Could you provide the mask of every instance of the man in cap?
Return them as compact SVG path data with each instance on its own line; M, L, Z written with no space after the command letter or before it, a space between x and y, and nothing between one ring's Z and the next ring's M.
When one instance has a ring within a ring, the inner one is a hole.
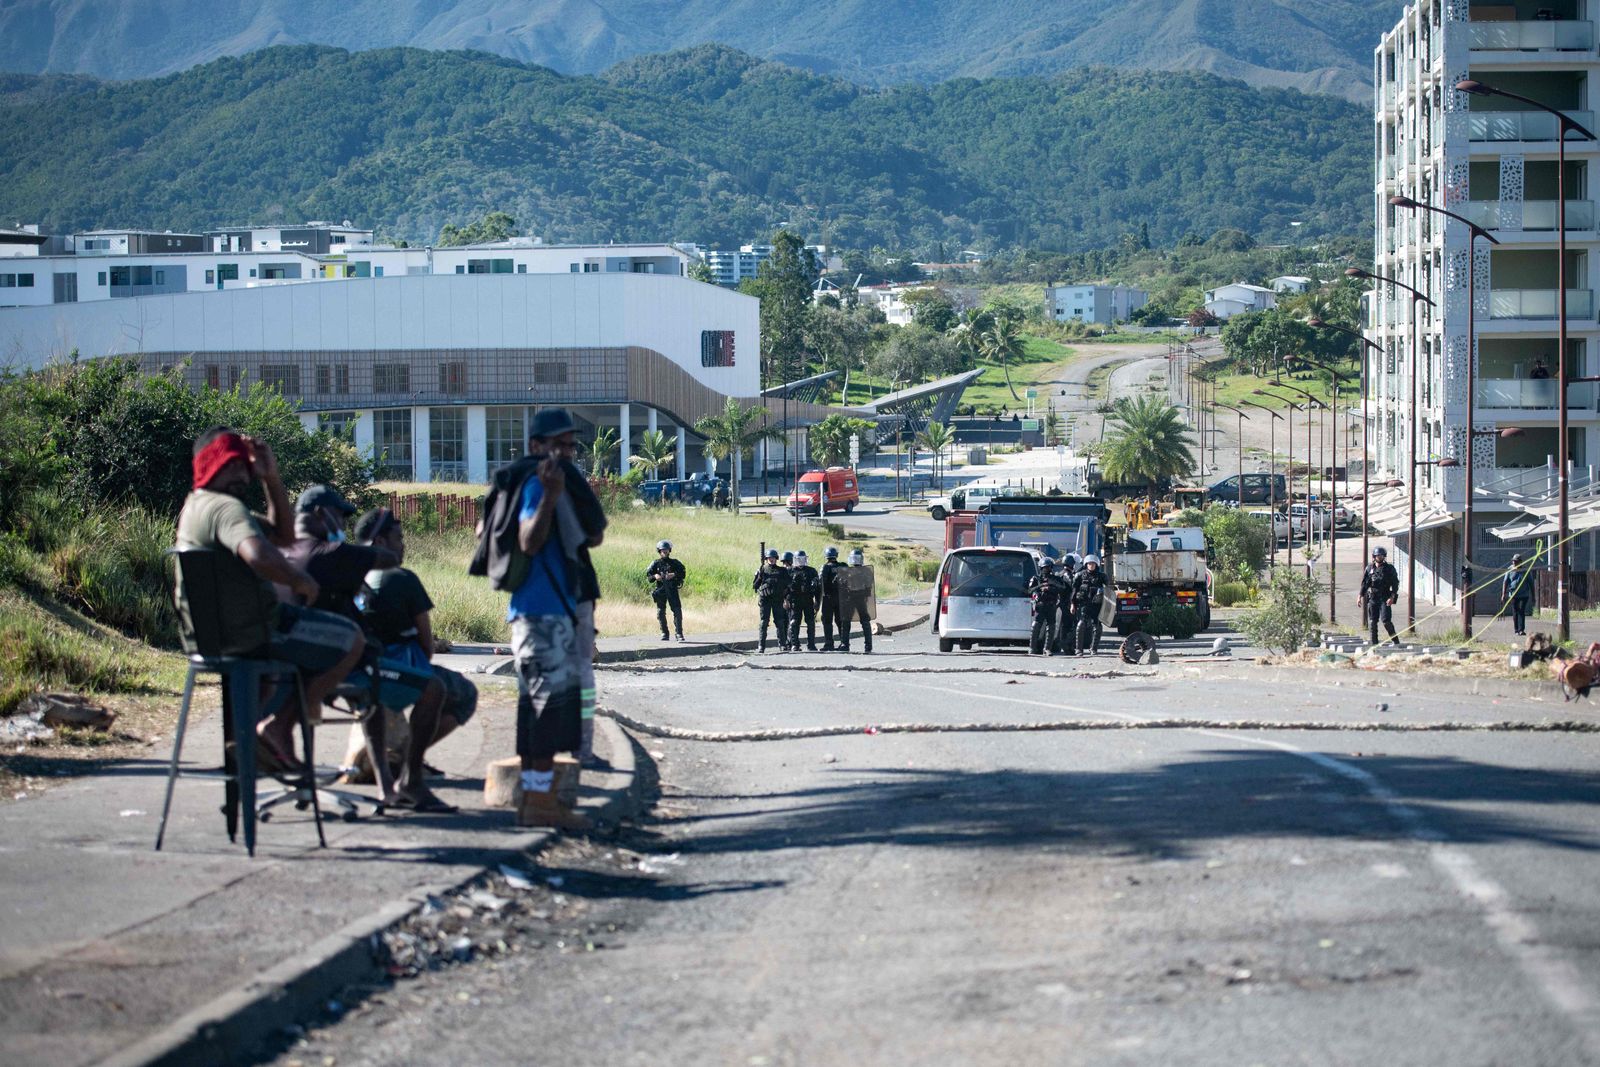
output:
M1362 607L1368 625L1371 645L1379 644L1378 627L1381 620L1392 643L1398 647L1401 643L1393 623L1392 607L1396 602L1400 585L1399 575L1395 567L1387 561L1387 550L1380 545L1371 549L1371 562L1364 570L1358 595L1358 604Z
M825 561L819 575L820 601L824 639L823 651L834 651L834 634L836 623L842 638L845 629L840 614L840 590L838 584L838 572L845 568L839 561L837 548L829 545L824 554Z
M752 578L752 589L757 593L759 610L758 653L766 652L768 624L775 624L781 650L787 650L788 619L784 604L789 589L790 575L788 570L782 566L777 549L767 549L761 566Z
M321 592L312 607L338 614L359 625L364 622L360 604L368 572L396 567L401 559L386 547L353 544L345 537L348 519L357 509L331 486L315 485L302 492L296 503L296 539L284 554L318 580ZM413 743L408 746L399 776L391 785L385 749L386 726L383 715L371 715L365 723L376 765L374 769L386 804L427 813L449 813L457 810L437 797L425 784L423 753L438 732L445 694L442 684L428 669L380 653L369 658L361 677L376 683L377 703L399 714L409 711Z
M663 642L669 640L667 613L670 608L678 642L684 641L680 589L686 578L686 568L682 562L672 557L673 545L664 539L657 542L656 548L658 555L646 572L647 581L651 582L651 594L657 608L657 616Z
M1515 635L1525 635L1526 617L1529 610L1532 592L1531 580L1531 568L1525 565L1523 556L1519 553L1514 554L1502 580L1501 593L1502 602L1508 603L1512 611Z
M850 650L850 629L852 621L859 618L862 628L863 653L872 654L872 618L869 606L873 596L874 576L869 568L865 567L863 552L860 548L851 550L847 572L836 576L840 594L842 650L846 652Z
M795 555L795 564L791 573L791 584L789 598L789 616L790 620L789 643L792 649L798 650L800 626L803 618L805 623L807 649L812 652L818 651L815 641L817 600L821 590L819 571L809 565L807 553L802 550Z
M572 475L571 459L576 450L576 423L563 407L537 411L530 429L529 454L535 465L520 487L518 546L527 563L526 574L512 593L508 612L519 683L517 747L522 766L518 824L574 830L588 829L590 822L561 799L577 789L556 789L556 754L582 751L585 680L592 677L594 629L591 612L598 588L584 588L593 575L586 574L584 549L598 546L604 535L580 514L578 478Z
M217 611L221 632L216 635L222 654L290 662L300 670L309 711L318 707L360 660L365 647L360 628L345 618L293 604L280 604L273 583L288 587L301 600L314 603L322 592L316 579L283 555L294 539L293 513L271 449L266 442L218 426L200 435L193 444L192 491L186 499L177 524L176 546L181 550L216 550ZM258 727L259 748L272 765L289 771L299 767L293 755L293 729L297 718L286 701ZM193 614L180 572L176 589L182 639L186 651L195 652ZM252 513L240 498L259 480L268 502L265 516Z

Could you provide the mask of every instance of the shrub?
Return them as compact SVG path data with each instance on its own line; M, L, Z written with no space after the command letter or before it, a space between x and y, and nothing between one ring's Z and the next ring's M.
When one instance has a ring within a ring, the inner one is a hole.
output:
M1180 640L1190 639L1199 629L1199 620L1196 611L1173 600L1163 599L1157 601L1153 607L1144 627L1145 631L1157 636L1168 635Z
M1214 599L1219 606L1228 607L1249 600L1251 595L1250 587L1242 582L1219 582L1214 589Z
M1280 567L1266 593L1266 605L1260 609L1245 613L1239 620L1240 628L1257 644L1274 652L1292 652L1313 641L1322 621L1317 605L1321 584L1315 577Z

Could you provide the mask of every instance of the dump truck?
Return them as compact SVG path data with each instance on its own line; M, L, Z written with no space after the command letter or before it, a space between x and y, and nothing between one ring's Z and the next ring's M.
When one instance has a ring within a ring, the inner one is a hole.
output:
M1210 577L1204 533L1199 527L1155 527L1124 530L1110 578L1116 598L1116 612L1112 625L1121 636L1144 628L1143 624L1157 604L1166 599L1195 610L1201 631L1208 628L1210 621Z

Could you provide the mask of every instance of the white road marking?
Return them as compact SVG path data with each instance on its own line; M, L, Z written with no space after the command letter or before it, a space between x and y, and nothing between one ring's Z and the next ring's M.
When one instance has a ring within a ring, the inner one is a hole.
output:
M1595 1056L1600 1057L1600 1007L1577 967L1553 946L1545 943L1533 919L1516 909L1508 892L1481 870L1466 852L1445 843L1446 835L1431 826L1393 790L1364 769L1318 752L1303 749L1289 743L1203 728L1189 728L1187 732L1232 742L1271 748L1309 761L1329 772L1361 786L1412 839L1426 845L1431 863L1454 884L1457 890L1477 904L1500 947L1573 1025ZM1144 721L1141 716L1074 705L914 683L911 688L1132 721Z

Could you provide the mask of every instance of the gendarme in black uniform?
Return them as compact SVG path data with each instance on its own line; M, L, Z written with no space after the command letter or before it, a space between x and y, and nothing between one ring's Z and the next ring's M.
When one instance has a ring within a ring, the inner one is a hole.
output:
M816 627L816 610L821 588L820 575L816 569L799 561L805 558L802 553L791 571L788 603L789 621L788 642L791 648L798 649L802 617L806 627L806 644L809 651L818 651L815 643Z
M838 584L838 572L844 569L844 565L837 560L837 548L829 547L825 553L825 562L819 574L820 592L820 603L824 636L824 651L834 651L834 634L836 626L842 638L844 627L840 612L840 590Z
M1092 566L1087 559L1084 566L1074 578L1071 596L1072 610L1077 620L1076 653L1081 654L1097 651L1099 615L1106 585L1106 578L1097 561Z
M1397 569L1386 560L1386 550L1376 547L1372 553L1372 559L1363 574L1357 602L1362 605L1369 630L1370 640L1373 645L1378 644L1378 624L1382 622L1392 643L1396 645L1400 644L1393 621L1392 605L1398 596L1400 582Z
M790 571L778 562L777 553L770 549L767 559L753 577L752 586L758 597L760 620L758 636L758 652L766 652L768 624L775 624L781 649L787 648L788 636L788 621L784 603L790 586Z
M646 578L651 584L651 595L655 602L662 641L669 638L667 614L670 608L677 638L683 641L683 627L680 589L686 578L686 569L683 563L667 554L660 554L646 571ZM671 544L663 541L658 544L658 553L671 553Z

